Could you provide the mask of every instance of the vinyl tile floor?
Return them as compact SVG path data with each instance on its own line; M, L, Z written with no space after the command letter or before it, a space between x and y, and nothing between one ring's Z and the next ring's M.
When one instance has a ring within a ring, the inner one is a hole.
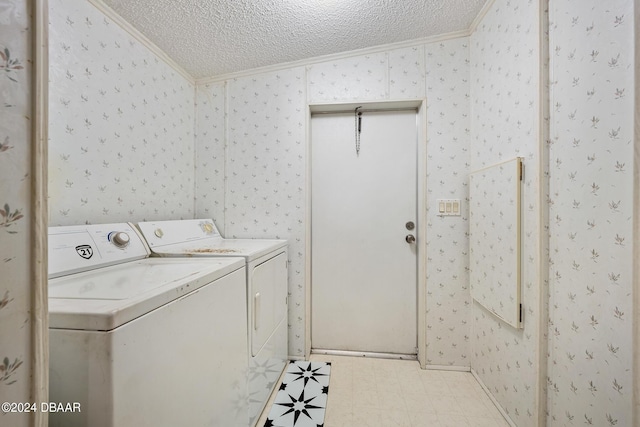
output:
M421 370L417 361L338 356L313 354L309 360L331 362L331 373L324 427L396 427L510 427L471 373L451 371ZM276 393L273 393L256 426L263 427Z

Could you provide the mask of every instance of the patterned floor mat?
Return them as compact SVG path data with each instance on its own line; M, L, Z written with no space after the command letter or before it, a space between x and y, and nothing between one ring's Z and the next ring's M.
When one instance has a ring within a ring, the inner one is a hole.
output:
M301 361L293 361L289 365L265 423L263 427L323 427L329 386L330 363Z

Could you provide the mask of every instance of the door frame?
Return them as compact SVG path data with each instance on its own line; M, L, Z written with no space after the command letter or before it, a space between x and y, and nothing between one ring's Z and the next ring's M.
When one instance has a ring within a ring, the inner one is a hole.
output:
M31 368L30 382L31 402L47 402L49 397L49 327L48 304L48 135L49 118L48 113L49 73L49 7L48 0L35 0L29 7L32 13L31 22L32 27L31 41L32 57L34 61L32 69L31 107L33 116L31 132L31 189L32 195L30 207L31 249L30 256L32 260L30 271L31 283L29 290L31 297L30 319L31 323ZM48 414L37 410L30 419L31 426L38 427L46 427L48 423Z
M426 230L427 226L426 217L427 159L427 133L426 98L409 100L358 102L330 103L308 103L306 122L305 168L306 172L305 181L305 309L305 359L308 359L311 353L311 249L311 150L311 119L312 113L321 113L336 112L344 110L353 110L361 105L363 110L372 109L380 110L417 109L417 220L419 225L416 242L417 254L417 335L418 361L422 369L426 369L426 299L427 295L426 288L427 283L426 272Z

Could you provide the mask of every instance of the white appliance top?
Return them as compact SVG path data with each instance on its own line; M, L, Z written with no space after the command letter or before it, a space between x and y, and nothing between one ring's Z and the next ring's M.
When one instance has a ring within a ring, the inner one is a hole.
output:
M148 258L150 252L142 237L131 223L71 226L49 228L49 301L50 327L71 329L108 331L212 282L227 274L244 267L245 259L241 257L232 257L212 259L168 259Z
M245 264L244 258L225 257L213 259L169 259L149 258L60 277L49 280L49 328L109 331L218 279L236 270L243 268Z
M242 256L249 262L266 254L286 247L288 241L273 239L223 239L212 219L197 219L193 220L184 220L141 222L137 225L148 244L153 255L168 257L183 256L202 257L225 256Z

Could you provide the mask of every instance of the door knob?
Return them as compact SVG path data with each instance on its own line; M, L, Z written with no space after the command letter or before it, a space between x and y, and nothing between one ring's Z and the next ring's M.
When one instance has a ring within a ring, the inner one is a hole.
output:
M409 234L405 237L405 241L410 244L415 243L416 239L414 235L410 234Z

